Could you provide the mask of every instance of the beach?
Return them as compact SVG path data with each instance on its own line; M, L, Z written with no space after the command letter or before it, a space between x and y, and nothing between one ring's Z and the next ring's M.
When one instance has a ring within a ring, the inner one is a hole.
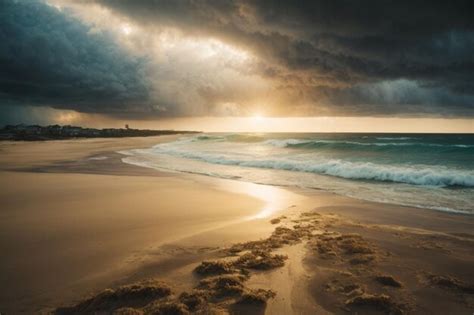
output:
M0 281L4 285L0 295L0 313L13 314L48 313L62 306L63 313L85 310L93 304L80 304L108 288L118 288L152 279L161 283L152 285L153 290L165 286L171 291L155 299L144 298L129 305L121 305L142 312L155 303L157 307L174 307L191 313L192 306L218 312L269 314L360 313L472 314L474 307L474 220L471 214L442 212L429 209L355 199L321 190L301 187L257 184L232 177L220 178L176 170L157 169L124 162L127 150L141 149L177 140L180 135L140 138L96 139L32 142L0 142L0 199L2 203L0 226L2 253ZM200 294L198 306L187 305L181 292L196 295ZM233 292L219 292L222 280L233 287ZM119 307L111 305L110 313Z

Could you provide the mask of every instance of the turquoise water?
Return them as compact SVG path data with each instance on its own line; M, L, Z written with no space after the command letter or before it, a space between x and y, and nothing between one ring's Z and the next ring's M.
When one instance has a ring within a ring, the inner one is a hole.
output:
M204 174L211 176L236 179L267 184L322 189L360 199L427 208L444 211L474 213L474 135L372 134L316 134L274 133L262 134L240 133L238 134L203 134L184 137L173 142L160 144L148 149L130 150L123 153L128 155L123 162L153 168Z

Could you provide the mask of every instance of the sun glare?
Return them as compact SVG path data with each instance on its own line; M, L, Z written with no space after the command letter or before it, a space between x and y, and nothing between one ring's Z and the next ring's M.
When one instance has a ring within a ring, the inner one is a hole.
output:
M121 27L121 31L123 34L127 36L131 34L132 32L132 28L127 24L123 24Z
M252 117L253 120L257 122L262 122L264 120L264 116L260 114L256 113L258 114L254 114Z

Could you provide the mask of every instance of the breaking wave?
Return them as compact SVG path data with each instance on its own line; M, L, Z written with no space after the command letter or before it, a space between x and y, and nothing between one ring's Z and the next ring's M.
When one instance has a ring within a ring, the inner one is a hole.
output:
M213 153L183 150L159 145L152 148L152 153L159 153L216 164L269 169L275 169L300 172L306 172L334 176L347 179L366 180L403 183L416 185L445 187L448 186L455 186L474 187L474 172L460 169L449 168L444 166L422 165L398 166L400 165L389 165L370 162L360 162L346 161L338 159L300 160L291 159L287 158L283 159L255 159L255 157L235 154L231 155L223 153Z
M334 140L317 140L307 139L309 140L301 139L271 139L264 141L264 144L271 145L277 147L309 147L334 146L361 146L368 147L372 146L379 147L395 147L406 146L421 147L450 148L448 147L457 148L474 148L474 145L460 144L446 144L430 143L408 142L360 142L356 141Z

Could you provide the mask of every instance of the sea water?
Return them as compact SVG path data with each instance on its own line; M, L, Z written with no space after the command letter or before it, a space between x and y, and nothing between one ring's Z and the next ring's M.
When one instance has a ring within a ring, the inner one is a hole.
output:
M158 144L150 148L122 151L126 156L124 162L140 166L235 179L265 184L302 187L312 189L320 189L360 199L461 213L474 214L474 135L394 134L377 134L267 133L263 134L247 133L233 133L229 134L202 134L185 136L172 142Z

